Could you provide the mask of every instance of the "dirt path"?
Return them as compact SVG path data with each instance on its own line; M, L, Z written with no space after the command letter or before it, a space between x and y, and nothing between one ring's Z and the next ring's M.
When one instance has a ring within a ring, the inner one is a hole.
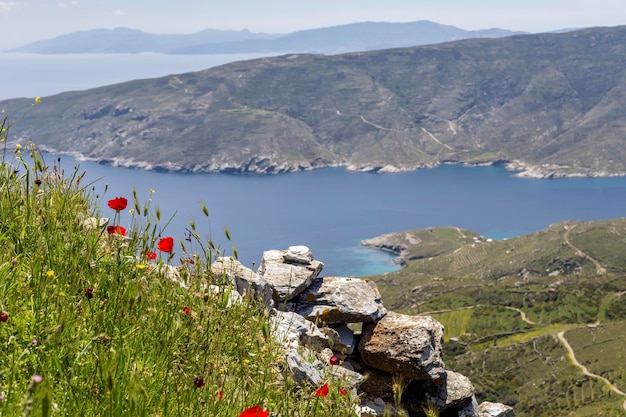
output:
M619 395L626 397L626 393L622 391L607 379L599 375L595 374L591 372L583 365L579 362L575 356L575 352L565 337L565 331L562 331L557 334L559 340L567 350L570 360L574 365L582 370L583 374L601 381L610 389ZM624 411L626 409L626 399L623 404Z
M601 275L606 274L606 269L600 265L598 261L587 254L571 243L569 239L569 235L572 230L577 226L575 225L567 229L563 236L564 242L569 246L575 251L577 255L585 258L594 263L596 267L597 274Z
M458 311L478 308L485 307L498 307L507 309L515 311L519 313L521 320L531 325L536 325L537 323L527 318L527 317L524 311L518 308L508 306L490 305L473 305L475 306L470 306L454 309L450 309L431 311L418 314L421 315L434 314L441 313L445 313L454 311Z

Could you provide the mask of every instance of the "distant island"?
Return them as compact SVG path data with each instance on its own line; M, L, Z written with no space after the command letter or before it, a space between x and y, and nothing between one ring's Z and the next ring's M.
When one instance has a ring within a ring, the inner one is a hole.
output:
M526 33L499 29L467 30L428 21L417 21L408 23L363 22L324 28L299 31L285 34L253 33L247 30L240 31L208 29L189 35L176 34L170 35L152 34L129 28L99 29L75 32L46 40L42 40L15 48L8 52L48 54L119 53L207 54L278 53L310 53L333 54L431 44L473 38L494 38Z
M139 80L78 92L70 92L47 97L10 131L9 143L24 143L30 139L47 150L118 166L186 172L278 173L342 165L353 171L396 172L449 163L476 165L503 164L529 177L546 178L565 176L610 176L626 174L625 118L626 96L626 26L607 28L593 28L558 34L518 35L495 39L471 39L430 45L333 55L295 54L237 62L202 71L147 80ZM20 114L30 108L32 100L16 99L0 102L12 114Z

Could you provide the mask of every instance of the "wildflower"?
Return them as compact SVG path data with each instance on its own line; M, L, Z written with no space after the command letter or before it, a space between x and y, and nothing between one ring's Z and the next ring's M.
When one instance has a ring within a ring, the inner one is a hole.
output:
M16 265L18 262L18 261L15 257L12 261L12 265Z
M127 231L124 227L120 226L110 225L111 226L107 226L107 230L108 234L118 234L122 236L125 236L127 232Z
M344 388L340 388L339 392L340 392L341 395L345 396L347 394L347 390Z
M257 405L258 406L251 407L246 409L238 415L240 416L238 417L267 417L269 416L269 412L267 410L263 410L261 406Z
M35 100L35 104L39 104L41 102L41 98L40 97L36 97Z
M8 313L4 311L3 310L0 314L0 322L7 322L9 317Z
M185 306L182 310L184 314L189 315L191 314L191 309L189 307Z
M43 381L43 377L40 375L36 374L31 376L31 381L35 386Z
M146 258L149 260L155 260L157 256L157 254L156 253L152 251L149 251L145 253Z
M93 288L87 288L84 292L86 298L88 299L92 299L94 295L93 294Z
M48 270L46 273L47 276L51 278L55 276L55 272L52 270Z
M158 250L162 252L171 252L173 249L174 241L172 237L169 236L167 237L162 238L158 241L157 246Z
M125 209L127 206L128 202L126 198L122 197L117 197L114 199L112 199L108 201L108 206L112 209L116 211L120 211Z
M40 179L36 179L35 182L36 185L38 186L42 184L42 180Z
M22 145L18 143L17 145L16 143L15 151L13 152L18 153L21 151Z
M328 385L326 382L322 387L317 390L314 395L323 397L327 396L327 395L329 391Z
M194 385L198 388L200 388L204 386L205 385L205 381L203 378L195 376L193 381Z
M223 391L218 391L216 394L216 399L220 400L221 399L225 396L224 395Z
M337 357L338 356L332 355L329 360L329 363L332 365L338 365L339 361Z
M31 341L33 345L37 345L38 344L38 340L35 338L33 338L32 341Z
M146 268L146 265L144 264L137 264L136 267L137 269L142 270Z

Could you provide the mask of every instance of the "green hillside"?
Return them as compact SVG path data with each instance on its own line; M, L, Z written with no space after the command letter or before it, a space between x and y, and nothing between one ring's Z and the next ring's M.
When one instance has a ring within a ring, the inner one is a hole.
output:
M73 153L111 164L164 170L274 173L328 166L345 165L355 170L376 171L408 170L446 162L473 163L513 162L514 167L528 169L533 176L577 175L623 175L626 171L623 110L626 105L626 26L609 28L594 28L558 34L520 35L497 39L473 39L432 45L325 56L296 54L233 63L199 72L142 80L46 97L40 106L12 130L10 142L34 140L45 149ZM0 102L13 115L30 106L30 99L17 99Z
M477 387L479 400L500 400L514 406L519 416L621 416L624 412L626 385L626 352L623 348L626 338L626 218L606 221L557 223L540 232L501 241L492 241L482 238L468 240L469 233L455 227L397 233L401 238L409 235L434 237L409 246L407 251L417 254L429 251L433 241L444 241L449 250L437 251L433 256L410 260L402 270L373 278L379 286L386 306L405 313L431 315L445 326L445 363L467 375ZM586 375L569 357L565 345L559 336L572 346L575 357L593 376ZM394 235L386 238L393 243Z

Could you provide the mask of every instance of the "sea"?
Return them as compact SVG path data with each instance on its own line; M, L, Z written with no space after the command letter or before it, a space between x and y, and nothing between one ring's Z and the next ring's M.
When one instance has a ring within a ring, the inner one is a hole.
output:
M132 201L132 189L136 189L141 205L150 198L152 207L160 207L162 235L170 235L184 243L192 220L202 239L215 242L223 256L237 255L244 265L257 269L264 250L288 248L293 245L308 245L316 258L324 263L323 276L366 276L394 271L399 268L394 255L361 246L361 240L392 232L442 226L454 226L468 229L495 240L504 239L540 230L554 223L569 220L601 220L626 216L626 177L539 179L518 178L501 166L474 167L447 165L409 172L382 174L350 172L340 167L276 175L243 175L207 173L166 173L108 166L92 162L81 162L66 155L44 155L48 163L58 162L67 174L76 170L87 173L82 184L91 184L102 203L101 216L114 217L105 203L107 199L122 196ZM200 70L238 60L258 58L262 55L225 55L177 56L153 54L118 55L45 55L0 53L0 99L41 96L45 106L45 96L65 91L78 90L141 78L149 78ZM132 220L131 213L123 212L120 225L129 226ZM209 218L200 210L203 203L209 209Z

